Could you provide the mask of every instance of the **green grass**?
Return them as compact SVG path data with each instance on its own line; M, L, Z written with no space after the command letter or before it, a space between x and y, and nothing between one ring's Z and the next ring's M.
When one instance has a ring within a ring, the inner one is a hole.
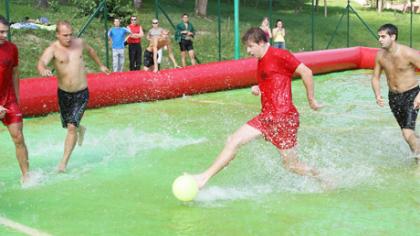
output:
M194 43L195 51L202 64L218 60L217 17L217 5L215 1L210 1L208 8L208 18L194 17L194 0L185 0L183 5L171 0L161 0L162 7L176 25L180 20L180 15L184 12L190 13L190 18L198 33ZM311 5L306 5L301 11L296 13L294 9L287 5L287 1L282 1L281 5L273 6L273 20L280 18L284 20L287 32L286 40L287 48L294 52L311 50ZM35 67L38 59L44 48L48 46L55 38L54 32L50 32L39 30L12 30L12 39L18 46L20 50L20 69L22 78L38 76ZM36 18L40 16L46 16L53 22L60 19L66 19L71 21L76 33L86 21L87 17L76 16L77 6L63 6L57 12L45 11L35 7L31 1L11 1L11 21L18 21L25 16ZM331 38L338 22L344 10L347 1L334 0L329 2L328 17L324 19L322 6L315 14L315 50L324 49ZM388 12L378 13L373 9L365 9L353 2L353 7L372 29L374 33L381 24L391 22L397 25L400 30L399 42L409 44L410 14L403 14L396 12ZM222 60L232 59L234 55L233 12L233 4L222 3L221 19L222 37ZM263 1L256 9L254 5L240 6L240 30L242 34L250 26L259 26L262 17L269 15L268 5ZM353 13L350 18L350 46L363 46L376 47L378 43ZM105 59L103 22L96 18L83 36L97 51L101 58ZM137 13L140 22L146 32L151 26L150 22L155 13L153 1L144 1L144 8ZM330 48L339 48L347 46L347 17L345 17ZM413 47L420 48L420 34L419 25L413 24ZM161 26L173 30L163 14L159 14ZM89 72L99 71L97 67L91 60L87 59L87 68ZM180 64L180 59L178 46L174 41L175 55ZM169 60L165 57L163 63L163 68L171 67ZM413 22L420 22L420 14L413 15ZM241 47L241 56L246 57L245 48ZM0 0L0 6L4 6L4 0ZM126 71L128 66L128 58L126 58ZM141 46L146 47L144 40Z

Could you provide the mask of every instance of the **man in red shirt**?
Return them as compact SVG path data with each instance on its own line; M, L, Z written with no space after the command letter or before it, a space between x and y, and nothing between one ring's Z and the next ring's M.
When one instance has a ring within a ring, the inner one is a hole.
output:
M18 49L13 43L6 41L9 29L9 23L4 17L0 15L0 119L5 126L7 126L9 132L15 145L16 151L16 156L22 173L21 182L24 183L28 180L28 172L29 166L28 157L28 153L22 130L23 126L22 113L19 108L18 104L19 100L19 89L18 66Z
M261 136L272 143L279 151L283 160L284 167L296 174L310 176L322 181L317 170L306 165L298 159L296 147L297 143L297 133L299 125L299 114L292 101L291 82L294 73L300 75L305 86L309 107L317 111L320 107L315 99L312 72L309 68L299 61L289 52L285 50L270 47L267 41L264 31L259 28L251 28L245 34L242 39L247 48L247 52L258 59L257 75L258 85L252 87L252 94L261 96L262 110L260 114L249 121L237 130L233 135L229 137L223 150L211 166L204 172L194 176L197 182L199 188L202 188L212 176L216 174L233 160L239 147Z
M140 70L142 62L141 61L142 56L141 39L144 35L144 33L141 26L137 23L137 17L135 16L131 16L130 20L130 24L128 25L128 29L129 29L131 33L127 40L129 52L129 59L130 69L131 71L136 70Z

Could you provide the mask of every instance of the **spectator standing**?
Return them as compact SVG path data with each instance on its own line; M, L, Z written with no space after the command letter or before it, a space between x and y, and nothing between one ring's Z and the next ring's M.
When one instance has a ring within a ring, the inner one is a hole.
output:
M264 17L261 23L260 28L263 30L266 37L268 44L270 41L270 40L272 37L270 26L270 23L268 17Z
M159 22L158 19L153 19L152 22L152 28L148 31L147 36L147 40L152 41L154 37L158 37L162 34L162 30L164 30L159 26ZM158 55L157 61L158 67L159 70L163 54L162 48L157 51Z
M116 18L114 20L114 27L111 28L108 32L108 36L112 43L113 65L113 71L115 72L119 72L123 71L124 61L124 42L127 34L130 34L130 31L126 28L124 28L120 27L120 19Z
M139 70L141 69L142 61L142 53L141 40L144 35L143 29L142 29L141 25L137 23L137 17L135 16L131 16L130 19L130 23L128 26L129 31L130 29L131 34L127 39L129 54L130 69L131 71L135 70Z
M195 30L193 26L189 21L189 16L185 12L182 16L182 22L177 25L176 27L175 40L179 43L181 52L181 56L182 66L185 67L186 65L186 53L188 52L191 62L192 66L196 64L195 55L193 47L193 39L195 34Z
M276 22L276 26L273 30L273 34L272 32L273 38L273 46L277 48L283 49L287 48L285 46L285 36L286 34L282 19L281 21L279 18Z

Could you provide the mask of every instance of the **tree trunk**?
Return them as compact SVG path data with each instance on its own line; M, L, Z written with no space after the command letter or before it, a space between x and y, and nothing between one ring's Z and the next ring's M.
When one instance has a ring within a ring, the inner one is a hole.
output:
M133 4L135 9L140 9L142 6L142 0L133 0Z
M383 0L377 0L376 3L377 7L377 11L378 13L382 12L383 6Z
M195 3L196 1L195 11L196 15L203 16L207 16L207 10L208 0L196 0Z
M327 0L324 0L324 17L327 17L328 13Z
M319 4L319 0L316 0L315 3L315 10L318 11Z
M38 6L42 8L48 8L48 0L38 0Z

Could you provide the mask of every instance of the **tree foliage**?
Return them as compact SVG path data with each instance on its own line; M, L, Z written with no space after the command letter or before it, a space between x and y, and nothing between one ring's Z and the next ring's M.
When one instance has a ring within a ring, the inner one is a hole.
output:
M133 7L133 1L131 0L106 0L109 15L111 18L118 17L122 19L124 20L122 21L127 21L134 12ZM78 14L86 16L92 14L93 12L98 6L101 1L99 0L72 0L73 4L74 4L79 7L78 8Z

